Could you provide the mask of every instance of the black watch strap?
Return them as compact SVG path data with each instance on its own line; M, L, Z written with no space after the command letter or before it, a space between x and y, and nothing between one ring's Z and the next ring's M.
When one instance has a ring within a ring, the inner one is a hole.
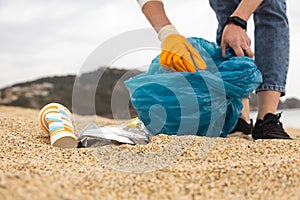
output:
M241 18L237 16L231 16L227 18L225 25L232 23L239 26L244 29L246 30L247 28L247 22Z

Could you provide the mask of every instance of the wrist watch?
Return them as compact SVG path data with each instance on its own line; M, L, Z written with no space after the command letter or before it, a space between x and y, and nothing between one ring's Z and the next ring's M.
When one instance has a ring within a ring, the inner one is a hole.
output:
M226 25L232 23L239 26L244 29L246 30L247 28L247 22L243 19L237 16L229 16L226 21L225 24Z

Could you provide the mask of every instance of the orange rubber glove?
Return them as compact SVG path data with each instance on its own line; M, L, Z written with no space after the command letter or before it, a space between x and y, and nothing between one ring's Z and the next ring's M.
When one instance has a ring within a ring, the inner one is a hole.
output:
M196 72L196 67L201 70L206 70L206 64L202 58L199 53L186 39L186 38L179 34L176 30L172 25L166 25L169 27L161 29L159 33L159 38L162 42L162 51L160 55L160 63L164 69L170 69L174 71L181 72Z

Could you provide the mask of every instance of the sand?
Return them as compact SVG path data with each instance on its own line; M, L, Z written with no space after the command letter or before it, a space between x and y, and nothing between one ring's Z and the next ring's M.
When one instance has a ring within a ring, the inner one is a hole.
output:
M62 149L51 146L48 135L41 130L37 120L39 110L0 106L0 199L112 199L300 199L300 131L295 129L288 129L288 131L296 140L291 141L279 140L262 140L252 141L236 136L228 138L184 137L168 136L162 135L153 137L151 142L147 145L127 145L111 144L96 148ZM106 124L113 123L112 120L103 120Z

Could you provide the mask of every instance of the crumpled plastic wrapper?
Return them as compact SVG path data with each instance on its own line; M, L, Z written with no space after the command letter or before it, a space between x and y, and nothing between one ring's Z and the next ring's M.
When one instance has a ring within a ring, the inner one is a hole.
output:
M99 127L95 124L90 124L78 133L77 139L78 139L83 147L87 147L102 146L116 142L126 144L147 144L149 141L149 134L147 130L142 121L141 121L136 117L119 125L111 126L105 126Z

